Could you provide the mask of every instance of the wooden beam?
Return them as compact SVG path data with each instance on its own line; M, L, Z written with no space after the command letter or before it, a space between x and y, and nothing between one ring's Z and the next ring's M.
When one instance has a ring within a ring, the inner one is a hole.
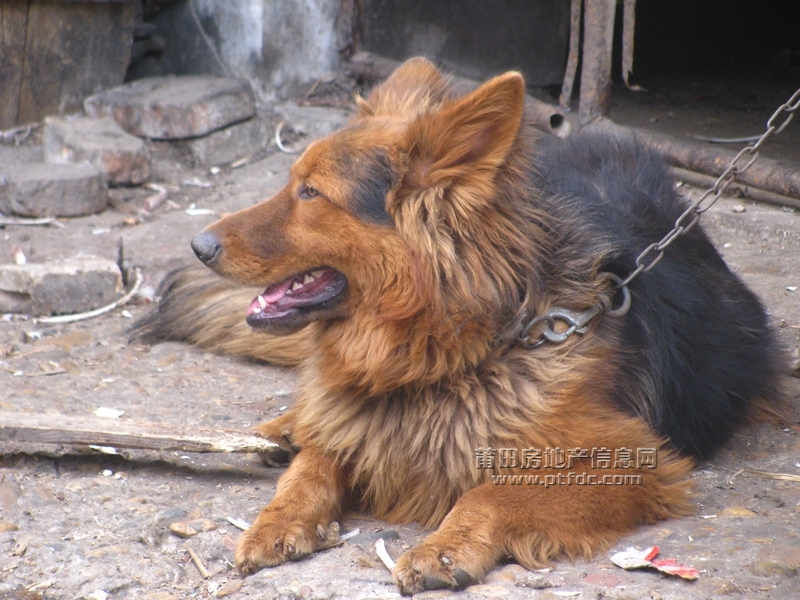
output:
M64 445L111 447L115 448L207 453L212 452L266 452L278 446L262 438L232 430L208 428L186 428L164 423L141 424L125 420L94 417L77 417L58 414L37 414L0 411L0 441Z

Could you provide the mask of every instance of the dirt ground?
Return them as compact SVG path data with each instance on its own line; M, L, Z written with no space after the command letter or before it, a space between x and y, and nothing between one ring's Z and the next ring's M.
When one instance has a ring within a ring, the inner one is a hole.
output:
M359 528L361 533L341 545L301 561L265 570L242 581L232 565L233 548L240 531L227 520L228 516L251 522L273 494L281 469L265 467L255 455L125 451L115 456L75 447L36 447L0 442L0 599L211 598L227 593L236 598L396 598L400 596L374 550L375 539L385 537L389 553L395 558L426 536L422 527L397 527L361 516L342 522L343 532ZM277 152L239 169L224 168L217 174L194 168L178 147L153 143L156 180L176 185L169 204L138 225L125 225L128 215L111 208L98 215L64 221L64 228L7 227L0 232L0 261L11 262L11 248L18 244L32 262L89 254L116 260L121 240L126 262L143 270L146 288L136 302L95 319L51 327L13 316L0 323L0 410L90 417L100 406L124 411L121 420L242 429L280 414L292 403L295 381L293 372L214 355L176 342L150 347L128 343L126 329L150 308L147 299L168 270L194 259L188 244L195 233L221 215L253 204L279 190L294 156ZM513 564L494 569L481 583L456 594L462 598L691 599L730 597L784 599L800 595L800 378L786 377L791 416L783 426L767 424L742 429L721 452L694 472L696 515L640 529L591 561L559 562L545 572L528 572ZM721 200L702 220L729 263L763 299L784 344L797 355L800 322L800 216L792 210L734 198ZM733 94L695 84L679 88L666 85L647 94L614 93L614 120L687 134L739 136L760 133L767 116L793 91L761 89ZM609 562L614 551L652 546L661 548L661 556L699 569L701 577L692 583L646 570L624 571ZM319 128L344 121L348 112L338 108L312 108L300 112ZM798 158L800 124L793 123L771 150L781 157ZM152 191L135 187L112 192L124 204L137 208ZM185 539L171 532L170 524L198 521L201 532ZM189 216L189 206L212 209L213 215ZM776 479L753 471L793 475L795 481ZM445 598L454 592L426 592L418 598ZM190 549L209 572L205 578L191 558ZM695 197L700 191L683 185L684 193ZM57 364L64 373L43 376Z

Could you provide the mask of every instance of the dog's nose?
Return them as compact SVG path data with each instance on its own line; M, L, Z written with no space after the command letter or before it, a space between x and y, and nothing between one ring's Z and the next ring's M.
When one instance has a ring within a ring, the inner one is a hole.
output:
M217 259L221 251L221 245L213 233L203 231L195 236L191 243L192 249L200 260L208 266Z

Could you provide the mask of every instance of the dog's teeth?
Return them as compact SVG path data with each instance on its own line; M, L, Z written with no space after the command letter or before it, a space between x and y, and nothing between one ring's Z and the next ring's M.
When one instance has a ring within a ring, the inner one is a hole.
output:
M252 314L260 314L262 311L263 310L259 307L255 307L252 312L254 313Z
M315 270L317 271L312 271L311 274L314 278L318 278L319 277L325 273L325 270Z
M262 297L264 296L259 295L257 299L260 307L261 309L265 309L268 305L267 301Z
M303 284L299 282L295 282L290 290L295 291L303 287Z
M308 274L305 274L303 283L304 285L314 281L314 277L312 275Z

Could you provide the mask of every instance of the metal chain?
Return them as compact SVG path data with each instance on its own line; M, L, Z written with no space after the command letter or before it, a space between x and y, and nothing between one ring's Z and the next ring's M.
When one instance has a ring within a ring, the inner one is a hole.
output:
M618 309L610 309L610 299L602 298L600 302L583 311L574 311L558 307L552 307L546 313L535 318L524 324L517 338L517 343L527 349L537 348L546 342L562 343L575 333L582 334L586 332L588 322L600 314L613 317L620 317L627 313L630 306L630 293L627 287L629 283L642 273L651 270L662 258L666 249L677 239L691 230L703 214L711 208L734 181L736 177L749 169L759 156L759 150L767 139L782 132L792 119L796 110L800 107L800 89L798 89L787 102L780 106L767 121L767 129L755 143L742 149L718 178L712 187L706 191L677 218L673 229L658 242L651 244L640 253L635 261L636 267L624 280L612 275L617 290L622 290L624 297L623 305ZM530 330L542 324L546 325L538 340L530 337ZM568 328L559 334L555 330L555 325L557 320L565 323ZM658 253L646 264L645 259L654 252ZM780 117L784 120L779 124L775 124ZM747 161L740 165L743 160Z
M745 172L759 158L759 150L766 140L775 135L780 134L792 119L800 104L800 89L798 89L787 102L781 105L767 121L767 129L755 143L742 149L736 156L710 189L705 192L676 219L674 228L658 242L651 244L640 253L635 262L636 268L622 281L622 286L626 286L639 275L652 269L662 258L665 250L677 239L689 231L697 222L702 214L711 208L734 181L737 176ZM645 259L654 252L658 253L646 264ZM744 164L739 165L746 155L750 155ZM779 124L775 123L783 115L785 119ZM691 220L683 224L691 216Z

